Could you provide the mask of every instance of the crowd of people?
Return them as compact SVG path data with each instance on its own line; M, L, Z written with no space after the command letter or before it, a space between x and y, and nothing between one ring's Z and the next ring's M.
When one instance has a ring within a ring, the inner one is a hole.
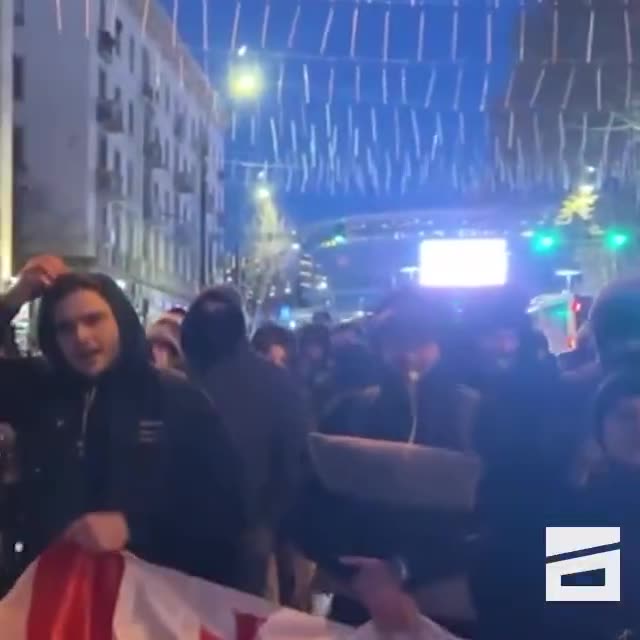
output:
M480 640L574 638L608 640L640 634L640 498L640 352L640 281L613 282L596 300L580 346L570 356L556 358L526 316L526 301L509 289L492 290L456 304L442 292L409 289L390 295L370 317L336 326L325 313L295 333L275 324L265 324L249 337L242 301L235 289L223 285L202 292L188 309L171 309L145 330L122 289L106 275L72 273L60 258L45 256L32 259L0 303L3 338L0 362L0 514L2 587L7 588L28 562L59 538L96 552L130 550L149 561L309 611L315 593L332 594L329 617L355 626L372 617L385 631L408 631L423 610L456 634ZM483 472L469 513L377 503L332 491L321 480L308 449L313 433L451 451L480 462ZM545 598L545 526L621 526L623 539L622 601L618 603L546 603ZM462 578L474 615L435 614L420 594L450 578ZM10 323L23 305L38 300L39 356L20 356L11 341Z

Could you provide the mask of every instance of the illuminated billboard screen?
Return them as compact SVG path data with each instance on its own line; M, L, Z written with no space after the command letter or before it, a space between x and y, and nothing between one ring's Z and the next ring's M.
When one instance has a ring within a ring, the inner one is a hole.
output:
M508 273L508 254L506 240L498 238L467 238L463 239L432 239L423 241L420 246L420 282L423 286L461 288L505 285Z

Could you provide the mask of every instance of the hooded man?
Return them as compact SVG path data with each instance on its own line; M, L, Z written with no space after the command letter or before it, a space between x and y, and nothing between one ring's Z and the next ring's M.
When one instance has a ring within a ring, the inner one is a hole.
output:
M223 286L210 289L202 293L191 306L182 325L182 341L189 373L211 399L242 458L246 471L246 490L249 497L252 529L242 580L243 589L259 595L266 595L269 563L274 547L274 535L297 490L302 473L309 424L301 394L287 371L262 358L251 348L247 336L245 319L239 296L235 290Z
M246 523L238 461L228 437L206 398L181 378L155 369L151 364L144 331L132 306L116 283L106 276L69 274L59 259L44 256L28 263L14 288L3 298L3 317L6 321L24 304L42 296L38 328L40 345L45 359L0 360L0 422L10 423L16 431L21 455L25 554L30 560L60 536L95 553L128 549L150 561L214 581L233 585L237 547Z

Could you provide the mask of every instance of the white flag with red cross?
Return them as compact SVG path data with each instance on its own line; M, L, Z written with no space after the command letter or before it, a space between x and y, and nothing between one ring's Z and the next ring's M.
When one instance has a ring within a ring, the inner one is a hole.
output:
M27 570L7 597L0 602L0 620L1 638L9 640L382 640L372 624L357 631L331 623L324 619L277 607L261 599L146 563L128 554L91 555L64 543L50 548ZM406 640L457 640L430 620L424 619L419 632Z

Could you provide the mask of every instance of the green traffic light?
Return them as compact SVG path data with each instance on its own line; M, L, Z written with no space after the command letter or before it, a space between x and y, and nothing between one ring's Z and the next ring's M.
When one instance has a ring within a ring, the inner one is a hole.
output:
M533 243L533 247L535 251L540 252L546 252L552 250L557 244L557 237L552 234L539 234L534 236Z
M630 238L629 234L619 231L611 231L606 236L606 244L608 248L615 251L621 249L626 246L630 242Z

